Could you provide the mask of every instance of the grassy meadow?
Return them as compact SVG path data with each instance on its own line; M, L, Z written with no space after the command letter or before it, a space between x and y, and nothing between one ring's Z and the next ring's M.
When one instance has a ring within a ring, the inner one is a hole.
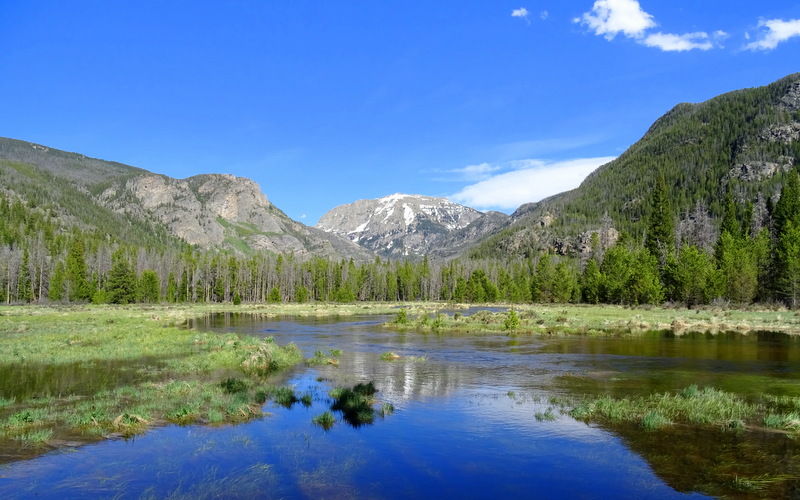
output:
M504 305L500 311L485 310L466 316L456 312L442 313L438 311L468 307L464 305L454 307L427 303L404 307L386 326L398 329L425 329L478 334L482 332L493 333L501 332L516 335L608 335L635 334L656 330L660 331L669 330L677 335L693 332L707 332L712 333L733 331L743 333L758 331L774 331L800 336L800 313L784 309L754 308L745 310L711 307L696 309L673 308L646 306L636 308L625 306L602 305L546 304Z

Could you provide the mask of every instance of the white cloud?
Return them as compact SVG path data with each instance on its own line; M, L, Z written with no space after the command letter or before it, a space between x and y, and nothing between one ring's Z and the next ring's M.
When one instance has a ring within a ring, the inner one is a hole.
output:
M760 50L772 50L776 48L778 44L794 37L800 36L800 19L786 21L779 19L765 20L761 19L759 23L759 28L766 28L766 30L759 39L745 45L744 49L753 51Z
M652 16L643 10L637 0L596 0L591 11L584 13L582 17L573 20L587 26L597 35L602 35L608 40L612 40L620 33L646 46L657 48L663 51L672 51L677 52L693 50L709 50L719 45L720 41L727 37L726 33L718 30L711 36L705 32L686 33L681 35L661 32L647 34L648 30L658 25Z
M516 9L512 11L512 17L518 17L527 18L527 17L529 13L527 9L523 7L522 8Z
M529 12L526 8L522 7L521 8L513 10L511 15L513 16L511 17L518 17L524 19L527 24L530 25Z
M664 51L674 51L678 52L696 49L703 50L709 50L713 48L714 44L707 33L704 32L690 33L682 35L672 34L667 34L659 32L648 35L642 42L645 46L658 48Z
M538 201L549 196L576 188L585 178L590 173L598 167L616 158L614 157L578 159L558 162L547 162L540 160L524 160L510 163L509 166L515 170L504 172L465 187L459 192L449 197L453 201L482 210L494 209L508 210L517 208L522 204Z
M597 0L594 4L592 10L583 14L581 18L574 19L573 21L586 25L598 35L604 35L607 40L613 40L617 34L621 33L630 38L640 39L647 29L656 26L653 16L642 10L638 0Z
M545 10L541 12L540 15L541 20L546 20L549 16L549 12L546 10Z

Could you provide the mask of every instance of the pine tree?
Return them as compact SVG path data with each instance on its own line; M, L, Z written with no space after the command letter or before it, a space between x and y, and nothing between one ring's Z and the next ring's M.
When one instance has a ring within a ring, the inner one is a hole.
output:
M160 299L160 285L158 277L154 270L147 269L147 270L142 271L140 279L138 281L138 296L139 302L150 303L157 303Z
M17 299L24 302L31 302L34 297L33 285L30 276L29 267L30 267L28 250L25 247L22 260L19 271L19 275L17 289Z
M112 255L112 264L107 285L107 298L110 303L119 304L126 304L134 302L136 298L136 277L123 250L119 249Z
M797 170L792 170L788 175L785 182L782 187L780 198L777 203L775 203L772 215L775 233L779 237L783 233L786 226L789 222L796 219L800 213L800 177Z
M585 302L592 304L596 304L600 302L603 277L598 264L596 260L593 258L588 261L581 278L582 297Z
M800 303L800 224L791 219L784 227L781 238L778 257L782 266L782 270L778 284L780 288L781 296L786 300L788 305L793 308L797 308Z
M792 286L794 266L793 262L796 228L800 226L800 177L796 170L792 170L787 177L786 181L782 187L780 199L775 203L772 217L774 229L773 261L771 282L768 284L777 298L788 298L793 296ZM788 299L793 303L793 299Z
M168 276L168 281L165 298L168 303L174 303L178 301L178 287L174 273L170 272Z
M77 301L88 300L90 297L90 292L87 280L87 267L85 259L84 245L80 238L74 237L72 246L67 254L65 267L66 277L70 301Z
M666 261L666 256L674 249L674 222L669 197L669 193L667 189L663 174L660 172L655 184L651 201L651 209L648 227L645 242L645 248L650 251L652 255L656 256L662 264Z
M64 288L65 274L64 264L62 261L58 261L55 266L54 271L49 284L48 296L49 300L56 302L60 301L64 299Z

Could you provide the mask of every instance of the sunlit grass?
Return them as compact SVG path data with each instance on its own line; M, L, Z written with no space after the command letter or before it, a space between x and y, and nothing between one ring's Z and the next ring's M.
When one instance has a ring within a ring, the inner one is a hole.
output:
M335 421L335 416L329 410L323 413L312 418L312 422L322 427L326 430L330 429L334 425Z
M261 406L269 394L257 378L302 363L302 354L295 345L279 346L269 339L201 332L179 327L183 316L196 308L178 308L178 313L166 307L78 307L0 307L0 363L25 369L29 366L65 365L80 362L86 368L99 361L110 362L152 358L160 359L162 364L153 378L152 367L143 363L142 369L151 371L140 382L64 397L44 394L37 397L3 397L0 401L0 436L26 445L49 440L54 436L82 436L93 439L113 435L134 435L166 422L181 424L242 422L262 415ZM221 371L242 374L220 381L214 374Z
M512 306L500 306L503 310L495 312L484 310L468 315L457 313L450 315L437 313L435 327L430 317L431 307L406 307L393 320L386 323L386 327L401 330L429 331L436 333L504 333L510 335L640 335L650 331L670 331L678 335L694 332L748 332L766 330L800 334L800 317L787 311L770 309L734 310L718 308L688 309L645 306L638 308L608 305L540 304L516 304Z
M636 423L646 430L657 430L678 423L702 427L714 427L720 429L742 431L748 426L757 427L761 426L779 429L792 433L800 431L800 413L783 411L777 402L795 398L762 398L765 402L759 403L751 402L740 396L709 387L703 388L693 385L678 393L663 393L637 397L586 396L574 404L564 401L560 403L572 417L579 420L606 422L610 424Z

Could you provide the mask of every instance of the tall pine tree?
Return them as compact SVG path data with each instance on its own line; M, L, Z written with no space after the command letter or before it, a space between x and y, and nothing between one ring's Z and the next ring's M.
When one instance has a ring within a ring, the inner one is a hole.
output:
M646 249L653 255L657 257L662 265L666 262L666 256L674 249L674 223L669 196L663 173L659 173L653 191L650 216L646 235L645 244Z

